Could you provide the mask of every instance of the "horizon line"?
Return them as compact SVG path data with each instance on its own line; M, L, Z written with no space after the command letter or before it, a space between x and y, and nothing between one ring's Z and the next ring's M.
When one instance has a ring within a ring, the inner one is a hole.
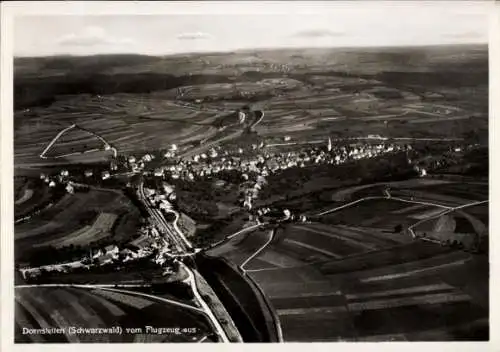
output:
M109 53L79 54L63 53L44 55L15 55L11 56L15 59L24 58L44 58L67 57L80 57L103 56L122 56L129 55L155 57L169 57L186 55L231 54L242 53L256 51L302 50L315 50L336 49L340 50L365 49L384 49L407 48L432 48L439 47L462 46L486 46L489 50L489 41L484 42L456 43L432 44L395 45L383 45L379 46L373 45L343 46L329 46L307 47L266 47L244 48L231 50L211 51L194 51L176 52L161 54L152 54L133 52Z

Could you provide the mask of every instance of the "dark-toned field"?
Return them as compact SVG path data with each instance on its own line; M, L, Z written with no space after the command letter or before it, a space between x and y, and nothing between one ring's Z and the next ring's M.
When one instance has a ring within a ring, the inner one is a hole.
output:
M18 287L15 293L15 341L19 343L54 343L69 342L118 343L134 342L138 343L151 342L191 342L196 341L212 333L211 326L204 316L196 307L187 305L181 306L161 298L146 296L134 292L117 289L110 289L67 287L38 288L34 287ZM93 328L109 329L113 327L121 327L121 333L114 332L100 333L88 330L81 333L71 333L70 327L86 329ZM47 334L23 333L23 329L57 328L64 328L64 333ZM157 328L168 328L173 331L158 334L153 330L147 331L146 326Z
M35 214L28 220L15 225L15 252L17 258L30 258L33 253L41 249L49 247L57 248L78 246L84 248L88 245L100 243L104 240L119 242L127 242L136 236L139 224L140 214L127 197L119 191L113 190L100 190L94 189L88 192L81 192L63 195L57 202Z
M489 335L488 290L488 254L472 254L446 246L414 239L407 232L394 230L396 224L412 225L424 219L436 217L444 209L430 204L407 203L394 199L366 200L317 219L323 223L290 224L279 228L273 237L265 230L244 233L207 252L209 256L223 257L255 281L269 300L280 324L285 341L394 341L487 340ZM484 230L487 223L477 222L477 216L466 216L456 222L457 232L465 232L479 226ZM463 194L465 199L471 199L473 194L484 192L485 185L470 188L471 195ZM450 189L468 189L459 183L443 188L443 194ZM487 207L480 208L472 207L476 215L482 212L482 218L487 217ZM431 193L441 196L436 186ZM409 188L416 186L415 182L408 181ZM468 214L468 209L464 208L460 213ZM431 187L422 182L419 187ZM399 189L404 189L404 183L400 182ZM476 275L472 284L470 276Z

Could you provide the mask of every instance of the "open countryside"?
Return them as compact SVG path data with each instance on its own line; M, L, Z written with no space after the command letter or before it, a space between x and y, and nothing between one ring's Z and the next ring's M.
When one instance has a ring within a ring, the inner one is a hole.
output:
M489 235L488 46L482 43L373 47L308 47L308 43L336 36L312 32L303 33L301 46L175 53L162 55L124 54L21 56L14 59L14 167L15 343L150 343L468 341L489 341ZM189 36L190 43L216 43L201 34Z

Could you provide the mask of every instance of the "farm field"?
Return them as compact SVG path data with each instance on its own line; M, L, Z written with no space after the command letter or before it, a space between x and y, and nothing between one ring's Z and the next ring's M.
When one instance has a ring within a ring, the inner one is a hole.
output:
M474 234L483 237L488 237L488 222L483 222L481 219L487 218L487 208L483 207L482 209L482 213L478 213L479 217L474 214L469 213L469 208L447 212L444 215L431 218L418 223L413 228L416 234L420 235L424 233L458 234Z
M35 248L39 247L50 246L57 248L73 245L74 246L83 246L91 242L96 241L111 235L110 231L117 216L116 214L108 213L100 213L95 220L93 224L85 226L60 238L43 242L34 245Z
M382 199L370 200L370 199L345 208L339 211L322 215L320 221L329 224L344 224L352 226L371 227L378 228L390 232L394 231L395 227L399 225L409 225L423 219L443 212L442 208L433 205L409 203L393 199Z
M442 232L453 236L467 233L488 234L488 203L443 213L449 209L489 198L487 184L457 181L451 176L484 174L488 139L488 47L483 45L449 46L402 48L248 50L221 54L203 53L156 57L136 55L60 56L14 59L14 154L15 260L20 267L47 265L47 260L67 263L111 244L159 244L163 248L144 258L88 268L77 268L69 273L43 271L32 283L108 285L146 283L152 286L131 292L103 288L18 286L16 290L16 342L182 342L214 339L211 324L194 304L193 293L185 283L166 284L171 258L160 266L151 259L168 247L161 240L137 231L145 222L138 207L118 187L136 184L154 168L155 173L171 161L160 156L176 144L176 160L207 152L202 161L214 165L207 148L216 147L220 159L243 147L254 151L241 151L235 162L237 170L251 153L267 154L265 159L314 146L323 149L329 137L339 146L353 142L409 144L413 148L334 166L316 160L317 165L271 172L251 208L289 209L294 215L306 215L308 220L238 232L251 222L244 207L233 207L241 191L237 188L219 190L223 199L207 199L205 185L196 174L185 190L176 185L177 211L189 213L196 223L183 215L178 224L197 248L210 247L181 261L200 270L197 281L208 304L227 311L247 342L273 340L275 314L286 342L344 341L489 340L489 279L487 254L468 252L412 237L413 232ZM118 325L125 329L152 326L195 328L193 334L146 334L142 332L96 335L23 335L20 327L42 328L50 326L109 327ZM114 189L90 187L87 192L57 193L47 185L24 176L37 177L50 166L65 168L73 176L88 168L94 172L82 182L96 182ZM131 178L121 167L131 154L140 159L147 152L157 157ZM97 180L109 163L115 147L118 155L120 177ZM256 112L238 124L236 109L260 110L264 117L254 128L245 128ZM448 151L438 163L429 140L442 141ZM481 145L482 151L471 156L454 149L456 145ZM39 156L59 132L75 124L45 155ZM397 181L416 174L421 161L430 175L414 180ZM365 197L378 197L332 212L327 211ZM204 172L205 177L216 183L215 172ZM178 179L181 185L189 173L180 172ZM194 166L188 159L179 168ZM247 171L249 185L255 175Z
M182 307L165 301L159 298L141 296L132 292L112 289L98 289L69 287L51 288L17 287L15 294L16 327L15 334L15 341L21 343L46 342L93 342L97 343L156 342L194 342L211 333L211 327L207 320L196 308L188 306ZM111 328L117 326L123 327L122 333L109 333L101 334L93 333L71 334L67 333L70 326L85 328ZM66 334L35 334L23 335L20 326L30 329L39 329L45 327L58 327L65 328ZM148 333L144 330L146 326L158 327L187 328L193 332L188 333L180 331L162 334ZM126 328L131 329L142 328L142 333L137 330L128 332Z
M78 158L90 162L111 156L110 152L103 153L96 150L103 147L103 143L96 138L82 131L71 130L64 134L47 156L48 160L37 160L38 156L54 137L63 129L75 123L80 127L97 134L123 153L160 149L169 147L173 143L186 143L193 139L205 136L212 128L186 124L186 122L206 123L215 117L217 112L205 111L201 108L194 110L173 104L159 98L126 94L114 94L116 95L95 97L87 95L67 96L45 108L35 107L26 112L20 111L15 113L14 154L16 165L50 162L57 156L61 157L66 156L71 160L71 154L91 150ZM174 122L167 120L179 120Z
M278 229L272 239L261 230L235 237L226 243L207 252L208 256L220 256L239 267L256 282L270 301L279 319L285 341L303 342L310 341L389 341L483 340L488 339L488 277L482 274L469 284L467 276L477 270L488 272L487 255L475 255L456 249L414 239L408 233L395 231L396 225L408 226L419 222L423 226L435 226L442 213L447 211L454 220L451 224L460 232L480 231L487 234L487 222L480 221L488 216L486 203L471 208L471 214L467 208L450 212L436 200L448 201L457 194L442 196L439 186L423 179L391 185L391 195L408 192L430 195L437 205L406 202L395 199L383 199L367 200L317 218L320 222L284 225ZM350 199L335 203L331 208L357 200L360 192L365 196L374 196L367 192L375 187L353 188L340 197ZM443 182L443 194L452 190L467 189L467 185ZM473 194L484 193L485 185L470 188ZM386 188L382 185L375 188L381 193ZM474 201L463 193L464 201Z
M69 58L53 63L51 70L33 59L16 60L16 105L14 123L14 149L16 166L35 164L41 151L58 132L74 123L101 136L120 152L131 153L165 148L174 143L182 146L205 138L216 132L215 128L189 123L208 123L247 104L265 111L265 117L255 130L264 138L275 138L290 135L292 139L311 138L327 134L338 137L356 137L377 134L393 137L462 137L474 122L481 139L487 135L487 80L487 51L477 47L449 48L444 49L423 48L430 72L416 72L405 68L400 72L393 72L393 67L402 65L391 60L395 57L405 57L406 53L369 53L373 60L385 62L376 69L364 61L367 53L319 50L326 61L316 62L316 51L298 51L301 59L289 61L295 50L285 52L232 53L229 66L221 55L207 60L208 54L197 54L188 59L174 56L168 58L136 57L148 61L146 66L133 60L128 67L128 59L110 61L102 66L91 58ZM449 76L458 76L455 81L443 82L433 70L436 66L442 69L440 58L436 64L434 55L449 58ZM464 61L455 59L454 53L466 51L478 70L466 73L461 69ZM90 66L80 67L103 85L90 84L75 72L87 59ZM104 156L90 152L80 156L87 162L103 160ZM351 59L340 67L327 61L328 57L341 60ZM191 67L190 75L172 77L167 74L175 67L175 76ZM69 152L77 146L69 142L64 144ZM259 62L245 62L249 57L253 59L260 56ZM37 72L41 80L34 80L32 72ZM356 68L344 73L345 65ZM472 93L468 86L474 82L475 88ZM218 71L217 75L210 74L212 69ZM82 137L73 141L88 141ZM230 67L238 61L238 68ZM56 71L63 76L52 76Z
M92 190L86 193L67 194L51 207L46 209L32 217L29 222L19 223L15 227L16 255L26 255L31 251L41 247L52 246L59 247L73 245L83 246L95 241L111 236L117 240L122 240L135 235L138 224L139 212L126 197L118 192L96 190Z
M450 184L431 186L421 187L421 189L426 192L432 192L443 195L453 197L460 198L465 200L469 202L479 201L488 199L489 192L487 184L461 183L448 183Z
M338 235L331 244L315 232L326 233L325 225L307 225L308 231L297 232L297 228L286 229L282 235L286 239L272 243L245 265L245 270L262 289L271 302L279 318L285 341L375 341L390 335L404 340L465 339L484 339L487 334L487 312L475 298L461 290L465 279L458 274L475 260L470 254L418 241L399 241L395 238L387 238L381 233L364 229L363 233L355 228L332 227L328 233ZM237 248L231 253L225 253L221 255L235 264L240 264L245 255L237 255L243 251ZM479 324L479 334L460 325ZM448 283L448 276L452 282L462 281L457 287ZM370 325L370 320L377 318L377 324ZM475 284L486 286L488 281ZM452 269L456 270L452 275L448 272Z
M50 200L51 196L49 186L40 181L24 177L14 177L14 215L16 219L28 215L39 206Z

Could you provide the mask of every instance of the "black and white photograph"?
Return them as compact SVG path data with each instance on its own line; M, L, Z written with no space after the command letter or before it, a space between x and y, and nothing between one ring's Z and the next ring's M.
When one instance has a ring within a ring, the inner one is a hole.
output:
M140 13L98 13L81 3L76 13L15 15L11 20L13 80L12 145L12 218L2 215L2 223L12 223L13 269L13 340L15 344L84 343L221 343L490 341L489 162L489 14L492 8L490 1L454 1L240 2L236 4L188 1L171 5L171 11Z

